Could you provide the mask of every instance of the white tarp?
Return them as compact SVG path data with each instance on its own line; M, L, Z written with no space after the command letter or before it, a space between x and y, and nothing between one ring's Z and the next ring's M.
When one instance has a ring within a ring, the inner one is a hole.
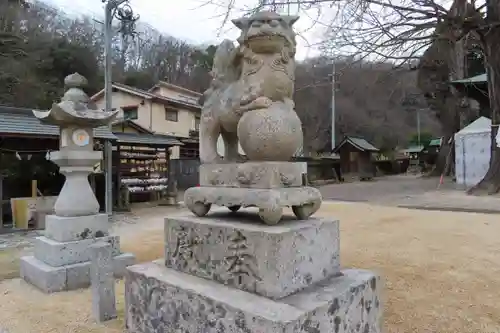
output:
M481 117L476 120L455 134L455 163L456 183L468 186L473 186L483 179L489 167L491 152L491 120L485 117Z
M497 147L500 147L500 130L498 131L497 132L496 137L495 139Z

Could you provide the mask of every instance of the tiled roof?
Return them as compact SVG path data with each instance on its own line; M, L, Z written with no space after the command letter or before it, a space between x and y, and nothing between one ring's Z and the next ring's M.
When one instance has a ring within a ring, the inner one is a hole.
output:
M462 84L468 84L483 83L487 83L488 78L486 73L478 75L472 77L458 80L453 81L450 83L457 84L455 83Z
M154 132L140 125L132 120L128 119L123 119L113 123L113 126L120 125L124 125L124 127L130 127L136 130L140 133L154 134Z
M339 150L344 144L348 143L355 147L356 148L362 151L377 152L379 151L379 149L375 147L367 141L365 139L356 137L346 136L342 142L334 148L333 152L335 153L339 151Z
M59 127L53 125L43 124L33 115L32 109L0 106L0 135L3 134L31 135L46 136L50 136L59 137ZM115 137L108 127L101 127L94 129L95 138L116 139Z
M419 153L423 151L424 147L425 146L422 145L418 146L411 146L405 149L403 149L399 152L406 153Z
M178 92L183 92L191 95L201 97L202 94L198 92L179 86L163 81L159 81L158 83L149 90L150 92L154 90L156 88L163 86L170 89L180 91Z
M442 140L442 138L436 138L438 139L433 139L429 142L428 146L441 146Z
M118 83L113 83L113 88L131 94L147 99L151 99L162 102L175 104L193 109L201 109L201 106L195 103L186 102L186 101L156 94L140 89L126 85ZM105 95L104 88L90 98L95 101Z
M115 132L114 134L118 139L118 143L129 144L139 144L161 146L180 146L184 144L177 139L177 138L170 136L156 134L136 133L129 133Z

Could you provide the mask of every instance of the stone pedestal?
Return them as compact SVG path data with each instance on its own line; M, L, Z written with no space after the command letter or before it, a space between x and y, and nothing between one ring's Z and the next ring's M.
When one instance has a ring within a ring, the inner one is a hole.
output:
M238 210L242 207L257 207L259 211L259 216L264 223L271 225L277 224L283 216L283 207L292 207L294 213L298 219L307 219L320 208L322 197L318 189L306 186L307 163L303 162L248 162L244 163L208 164L200 165L200 187L189 188L185 193L184 200L187 207L197 216L203 216L209 212L212 204L228 207L233 212Z
M338 221L312 218L301 222L287 217L279 226L267 226L257 223L252 215L239 213L231 218L219 213L204 218L190 217L179 217L167 218L165 224L165 258L155 262L127 267L125 292L126 302L126 324L129 332L139 333L154 332L217 333L223 332L242 333L321 333L325 332L345 333L350 332L381 333L381 284L378 276L372 272L361 270L341 270L339 264L339 236Z
M46 229L45 236L37 237L34 244L34 255L22 257L20 264L20 274L23 279L47 293L84 288L90 286L90 246L95 243L105 241L112 245L113 253L113 270L116 277L123 277L126 267L134 263L134 255L126 253L120 253L119 236L109 236L108 232L109 226L108 217L105 213L87 216L71 217L63 217L52 215L46 216Z
M243 217L248 223L235 222L222 214L217 217L211 218L187 217L167 218L165 225L165 266L181 272L216 281L223 284L271 298L278 299L302 289L312 283L318 282L331 275L340 274L338 222L324 219L311 219L306 221L286 220L286 226L266 226L258 223L252 224L250 217Z
M201 164L199 170L200 182L200 186L210 186L266 189L288 187L299 187L304 185L302 175L307 173L307 163L303 162L246 162L244 163L210 164Z

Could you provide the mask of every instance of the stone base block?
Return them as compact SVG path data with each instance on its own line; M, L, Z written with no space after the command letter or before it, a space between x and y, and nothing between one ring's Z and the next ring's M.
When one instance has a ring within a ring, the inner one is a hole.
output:
M303 181L303 175L307 173L307 162L246 162L244 163L205 164L200 165L199 173L201 186L214 186L231 187L254 188L266 189L288 187L299 187L305 185Z
M46 215L46 221L45 236L50 239L60 242L67 242L93 238L103 237L108 235L109 227L108 214L96 214L86 216L68 217L53 215Z
M322 218L314 218L304 221L293 220L274 226L251 223L251 219L241 213L231 215L220 213L214 213L209 217L180 216L165 218L165 265L175 270L219 282L240 289L275 299L284 297L340 272L339 253L339 221Z
M90 261L57 267L51 266L37 259L33 256L26 256L21 258L20 263L20 275L25 281L48 293L86 288L90 285ZM124 253L113 258L113 270L115 277L119 278L125 275L126 267L134 264L135 260L134 254Z
M321 193L318 189L311 187L297 187L266 189L242 188L218 187L205 187L192 187L185 191L184 197L184 201L187 207L197 216L205 216L209 211L212 204L228 207L232 212L236 211L242 207L258 207L261 220L265 223L270 225L277 224L281 219L283 215L283 207L291 207L295 215L301 220L309 218L313 214L320 208L322 199Z
M36 237L34 244L34 254L35 258L51 266L57 267L90 261L90 245L91 245L97 242L106 242L111 244L114 256L120 255L120 245L118 236L109 236L98 238L91 238L78 241L64 242L60 242L52 240L44 236Z
M158 263L149 263L128 267L126 276L125 289L126 307L125 311L126 323L129 332L140 333L160 332L213 333L227 332L236 333L354 333L381 333L381 328L380 279L372 272L360 270L344 270L342 276L331 278L291 296L275 301L216 283L169 269Z

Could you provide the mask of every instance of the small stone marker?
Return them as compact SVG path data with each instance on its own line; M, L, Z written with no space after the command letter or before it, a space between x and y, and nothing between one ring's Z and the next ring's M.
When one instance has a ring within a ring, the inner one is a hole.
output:
M90 246L90 251L91 261L90 272L92 299L92 311L95 319L99 322L110 320L116 318L115 287L115 282L113 272L113 263L112 246L108 243L100 242Z

